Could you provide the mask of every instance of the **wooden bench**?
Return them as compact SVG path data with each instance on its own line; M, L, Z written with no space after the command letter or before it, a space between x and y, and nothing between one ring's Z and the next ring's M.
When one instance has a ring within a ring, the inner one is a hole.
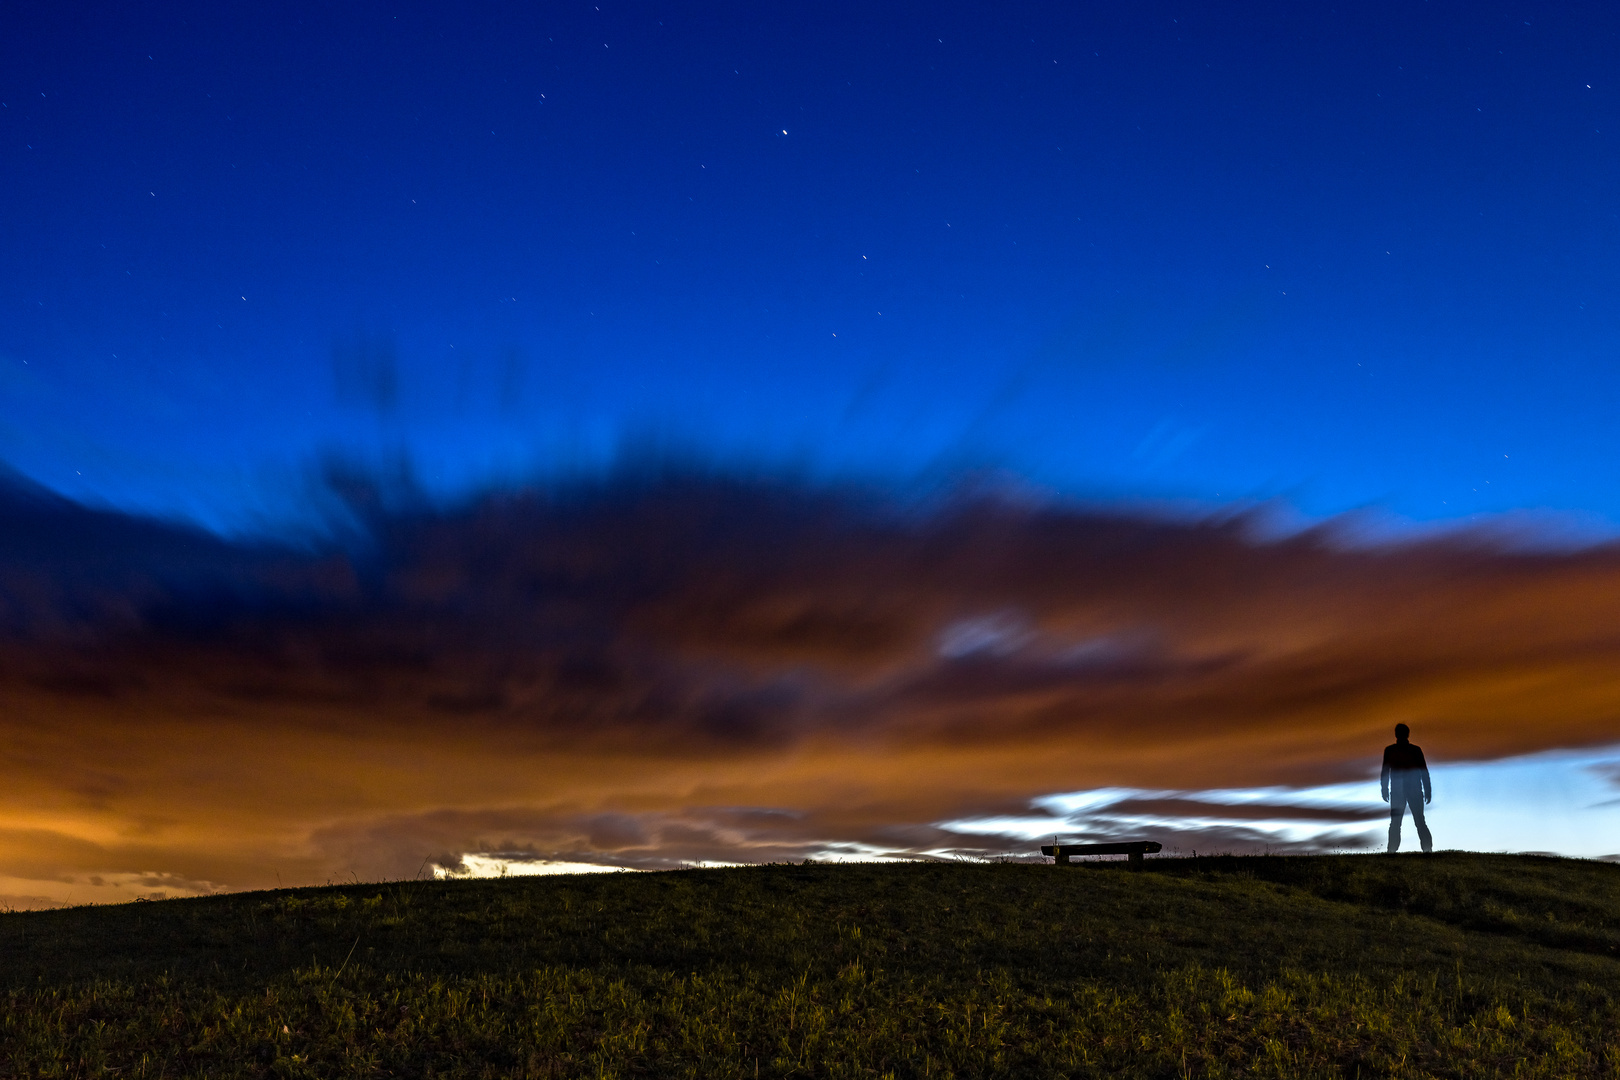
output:
M1124 854L1128 856L1128 862L1133 869L1143 865L1145 853L1157 853L1163 849L1160 843L1149 841L1042 846L1041 850L1043 855L1054 857L1057 865L1071 865L1071 856Z

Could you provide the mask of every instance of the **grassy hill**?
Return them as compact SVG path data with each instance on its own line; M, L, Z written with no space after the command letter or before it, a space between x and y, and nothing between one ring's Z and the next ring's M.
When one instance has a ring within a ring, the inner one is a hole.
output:
M1548 858L1446 854L1430 858L1365 856L1156 859L1138 874L1117 863L1066 868L1026 865L789 866L604 876L356 885L0 916L0 1074L18 1077L589 1077L1620 1076L1620 866Z

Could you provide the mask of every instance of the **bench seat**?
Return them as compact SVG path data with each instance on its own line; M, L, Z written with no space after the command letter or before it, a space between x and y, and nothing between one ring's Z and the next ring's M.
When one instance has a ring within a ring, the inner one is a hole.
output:
M1132 866L1142 865L1144 853L1157 853L1162 850L1162 844L1151 841L1124 842L1089 844L1071 844L1044 846L1040 849L1043 855L1053 857L1058 865L1071 865L1071 856L1126 854Z

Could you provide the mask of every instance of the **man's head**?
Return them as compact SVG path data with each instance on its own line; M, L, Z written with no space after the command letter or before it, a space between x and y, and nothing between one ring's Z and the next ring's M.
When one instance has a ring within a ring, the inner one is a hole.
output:
M1394 730L1397 741L1403 743L1409 740L1410 728L1406 724L1402 723L1396 725Z

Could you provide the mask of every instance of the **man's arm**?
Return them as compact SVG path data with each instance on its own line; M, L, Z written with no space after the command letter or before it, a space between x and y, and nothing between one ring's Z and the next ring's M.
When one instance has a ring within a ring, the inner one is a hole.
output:
M1381 793L1383 801L1388 802L1390 798L1390 791L1389 787L1390 771L1386 752L1386 756L1381 773Z
M1430 774L1425 762L1421 769L1422 787L1425 804L1432 802L1432 790Z

